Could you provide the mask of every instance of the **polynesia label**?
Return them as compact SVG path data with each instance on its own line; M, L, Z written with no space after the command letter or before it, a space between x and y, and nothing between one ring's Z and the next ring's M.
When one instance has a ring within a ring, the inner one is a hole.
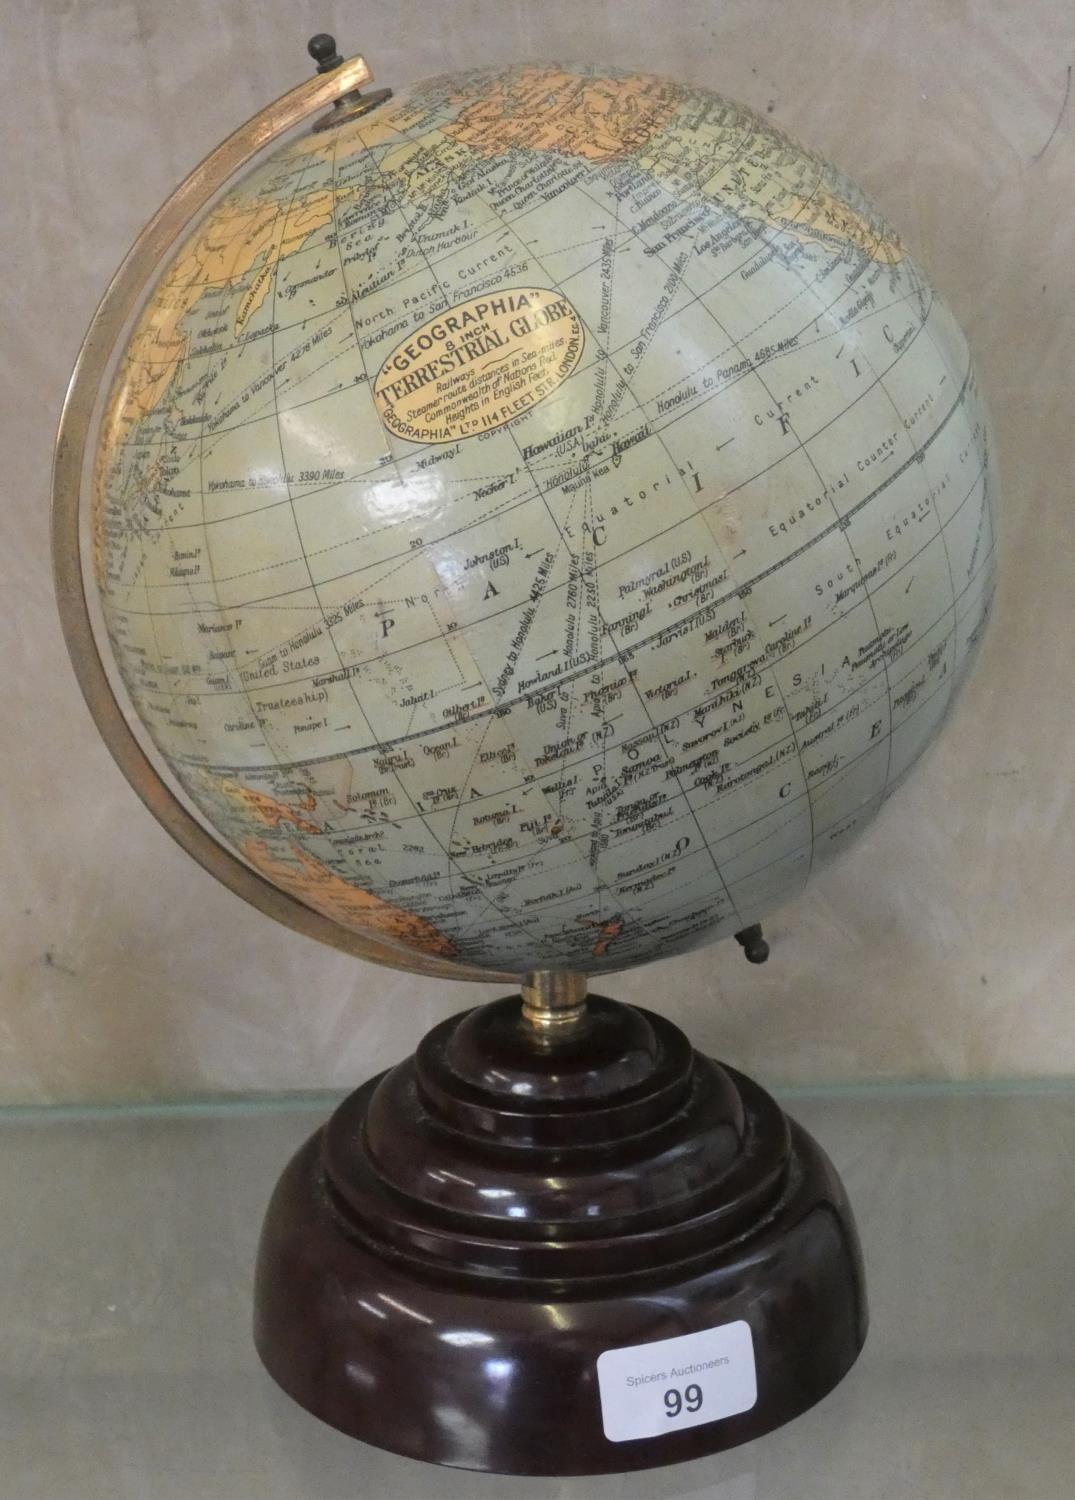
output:
M585 340L579 313L562 293L546 288L511 288L487 292L444 311L407 336L384 361L374 384L374 399L383 424L392 434L417 443L446 443L492 430L527 412L560 386L580 363Z
M699 1332L603 1352L596 1361L604 1435L613 1442L652 1437L728 1417L752 1409L757 1399L757 1378L750 1325L740 1320Z

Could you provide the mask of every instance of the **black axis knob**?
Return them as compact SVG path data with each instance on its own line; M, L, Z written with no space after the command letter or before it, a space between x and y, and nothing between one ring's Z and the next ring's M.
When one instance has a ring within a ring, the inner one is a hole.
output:
M770 948L768 943L764 937L761 924L752 924L735 934L735 939L743 949L746 959L753 964L762 964L769 958Z
M335 38L326 33L319 33L312 37L307 44L307 50L316 63L318 73L326 73L334 70L343 64L344 58L337 52Z

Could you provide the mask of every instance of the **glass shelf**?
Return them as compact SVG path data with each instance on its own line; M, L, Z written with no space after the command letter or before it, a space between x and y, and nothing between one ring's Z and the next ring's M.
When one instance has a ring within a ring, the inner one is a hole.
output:
M873 1324L864 1355L846 1380L814 1410L766 1439L712 1459L632 1476L576 1480L517 1480L429 1468L352 1442L306 1415L278 1391L256 1361L249 1330L254 1253L263 1209L283 1162L327 1113L336 1096L127 1107L0 1111L0 1487L6 1500L420 1500L893 1500L1066 1500L1075 1468L1075 1304L1069 1287L1075 1256L1075 1087L1062 1083L979 1086L884 1085L776 1092L825 1146L843 1176L858 1218L866 1256Z

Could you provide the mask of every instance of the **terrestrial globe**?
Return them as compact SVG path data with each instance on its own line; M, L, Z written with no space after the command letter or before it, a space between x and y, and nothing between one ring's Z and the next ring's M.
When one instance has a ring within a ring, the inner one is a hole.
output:
M750 927L861 833L937 732L974 655L993 589L997 486L985 413L964 341L949 311L894 231L848 179L766 121L704 89L635 73L545 65L437 77L393 98L341 92L328 120L276 144L190 225L184 216L223 169L211 161L141 254L142 304L124 336L91 449L84 551L115 667L174 790L135 777L192 850L274 913L382 962L465 978L622 969ZM61 589L76 594L68 505L61 517Z
M986 415L960 330L897 235L847 178L752 113L706 90L643 74L541 64L434 78L394 98L323 35L309 44L321 74L270 106L210 155L149 223L103 299L77 363L56 446L54 543L61 614L87 702L122 769L173 836L227 885L282 922L373 961L444 977L522 981L517 994L442 1021L407 1060L351 1093L282 1173L265 1218L255 1285L255 1344L269 1372L303 1407L349 1434L414 1458L511 1474L602 1474L697 1457L761 1436L819 1402L852 1367L867 1333L858 1234L840 1179L820 1147L754 1082L700 1054L667 1018L586 993L587 979L734 934L761 959L760 919L859 835L935 736L975 655L994 589L997 483Z

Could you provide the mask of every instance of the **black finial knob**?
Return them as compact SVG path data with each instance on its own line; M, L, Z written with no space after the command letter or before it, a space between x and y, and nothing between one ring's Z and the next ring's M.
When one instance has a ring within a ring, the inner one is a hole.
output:
M335 69L342 65L345 59L336 51L336 41L330 34L320 33L312 37L307 44L307 50L316 63L318 73L326 73Z
M743 949L745 956L750 963L757 964L763 963L767 960L770 950L768 942L764 938L761 924L753 924L735 934L735 939Z

